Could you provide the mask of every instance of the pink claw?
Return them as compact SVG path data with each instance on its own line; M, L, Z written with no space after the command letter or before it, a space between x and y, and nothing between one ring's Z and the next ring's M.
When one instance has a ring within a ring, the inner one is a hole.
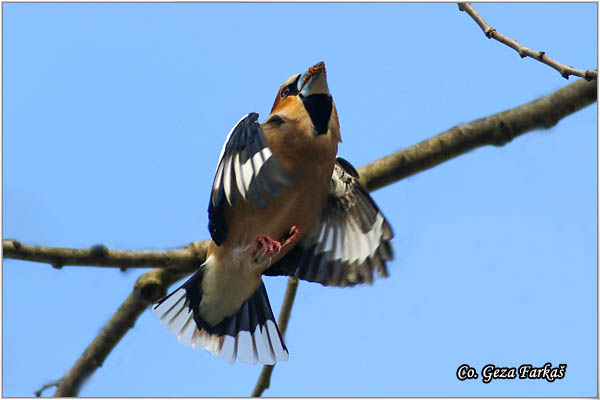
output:
M299 232L298 228L295 225L290 228L287 239L284 241L283 246L287 245L288 244L294 240Z
M252 257L256 257L261 250L264 251L264 254L274 255L279 253L283 247L292 242L296 237L299 232L298 228L294 224L290 229L288 233L285 238L285 241L282 243L273 239L269 236L265 234L258 235L254 242L256 247L256 248L252 253Z
M282 243L272 239L269 235L262 234L257 237L255 241L256 245L256 249L251 253L254 258L261 249L265 251L265 253L272 255L279 253L282 247Z

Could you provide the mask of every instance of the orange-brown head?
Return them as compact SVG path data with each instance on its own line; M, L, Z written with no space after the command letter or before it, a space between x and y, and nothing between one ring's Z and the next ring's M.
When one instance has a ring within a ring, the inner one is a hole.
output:
M302 74L296 74L287 79L278 92L269 117L265 123L276 122L284 122L299 123L303 121L310 121L310 128L314 137L330 133L340 141L338 115L327 84L325 64L321 61Z

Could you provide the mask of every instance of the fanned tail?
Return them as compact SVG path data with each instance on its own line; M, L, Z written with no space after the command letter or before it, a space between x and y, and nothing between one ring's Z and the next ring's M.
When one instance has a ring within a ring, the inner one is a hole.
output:
M153 305L151 310L161 321L170 332L176 335L179 342L197 348L205 348L213 354L221 357L229 363L233 363L237 360L247 363L254 364L258 362L271 365L278 361L288 361L289 354L280 334L270 305L265 287L262 282L250 298L244 302L237 313L212 326L203 320L199 312L199 307L202 296L201 284L207 260L194 275L179 288Z

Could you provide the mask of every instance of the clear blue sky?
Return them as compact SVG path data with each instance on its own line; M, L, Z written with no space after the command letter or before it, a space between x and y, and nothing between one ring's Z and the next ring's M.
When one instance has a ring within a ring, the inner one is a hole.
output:
M33 244L79 248L102 243L113 249L171 249L207 237L207 199L218 155L228 130L245 112L257 111L265 119L281 82L322 59L327 65L329 86L338 107L343 141L338 153L358 166L427 138L453 126L525 103L570 83L553 70L483 36L477 24L451 4L4 4L3 37L3 237ZM597 110L595 104L560 122L554 129L528 134L501 148L483 148L375 192L374 197L395 228L396 260L389 266L391 277L364 288L339 289L301 282L286 339L291 359L275 366L269 396L595 396L597 392L597 175ZM64 375L128 294L141 271L70 266L58 271L45 264L5 260L3 271L3 396L31 396L42 384ZM229 365L205 352L180 345L147 310L81 392L82 396L249 396L262 368L243 364ZM581 69L597 67L596 4L476 4L477 10L497 29L520 42ZM538 365L568 363L565 379L554 382L522 380L458 382L454 373L465 362L479 370L486 364L513 367L526 363ZM278 314L287 279L266 277L273 310Z

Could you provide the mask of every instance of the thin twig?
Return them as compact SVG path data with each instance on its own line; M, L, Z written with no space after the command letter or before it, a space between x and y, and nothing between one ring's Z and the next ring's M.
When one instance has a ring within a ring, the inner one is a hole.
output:
M45 384L38 390L34 392L35 396L37 397L41 397L42 394L46 389L57 386L60 382L60 380L56 380Z
M519 44L518 42L500 33L486 22L476 10L472 7L470 3L458 3L459 10L467 12L479 26L488 38L492 38L508 46L517 51L521 58L530 57L551 67L556 70L566 79L571 75L581 77L589 81L597 79L597 70L588 70L582 71L558 62L546 56L544 51L535 51Z
M283 302L278 319L278 325L282 336L284 336L288 325L298 286L298 279L294 277L290 277L288 280L288 284L286 290ZM264 391L270 386L270 379L273 371L274 365L264 365L251 397L260 397Z
M504 145L517 136L533 130L550 128L563 118L596 101L597 95L597 81L589 82L580 80L549 95L524 105L482 119L458 126L415 145L366 165L359 169L362 183L370 192L411 175L428 169L445 161L484 145ZM134 324L137 319L149 304L165 293L168 287L182 277L184 269L175 263L169 268L159 268L148 272L139 277L134 290L61 381L55 396L76 396L85 378L90 376L101 364L120 339ZM205 256L201 250L195 249L189 259L184 256L177 261L189 266L194 260L200 264ZM9 258L29 259L25 257L16 257L14 252L6 251L7 246L15 246L13 241L3 241L4 257ZM289 319L289 315L280 315L280 327L286 327ZM93 265L106 265L96 260ZM289 310L284 304L283 310ZM38 261L37 257L31 261Z

